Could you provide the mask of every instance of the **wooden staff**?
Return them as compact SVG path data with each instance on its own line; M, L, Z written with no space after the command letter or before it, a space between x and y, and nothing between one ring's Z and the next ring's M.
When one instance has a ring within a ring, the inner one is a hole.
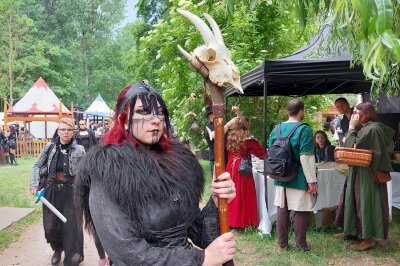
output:
M188 53L182 48L179 45L178 47L181 52L189 62L196 70L206 81L207 84L211 91L212 105L214 117L213 124L214 122L214 130L215 134L214 143L215 175L218 176L225 172L224 151L225 143L224 130L224 126L225 106L223 93L226 88L218 86L210 81L208 78L209 70L195 58ZM220 234L226 233L230 231L229 225L228 214L228 207L227 199L219 198L218 196L219 224L220 222Z

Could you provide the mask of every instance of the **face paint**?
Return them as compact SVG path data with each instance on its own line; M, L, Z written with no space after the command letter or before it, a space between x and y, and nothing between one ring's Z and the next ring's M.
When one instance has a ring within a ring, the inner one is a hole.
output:
M138 97L131 118L131 132L135 139L145 145L150 145L158 143L158 142L161 137L164 128L164 124L165 119L163 111L161 107L158 102L153 103L149 106L142 103L141 98L142 97ZM153 104L158 104L157 108L152 108Z
M152 144L156 144L159 140L158 136L159 130L153 130L152 140Z

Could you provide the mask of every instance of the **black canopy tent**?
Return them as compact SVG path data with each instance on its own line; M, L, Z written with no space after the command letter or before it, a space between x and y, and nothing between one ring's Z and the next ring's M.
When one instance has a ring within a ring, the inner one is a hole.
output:
M228 87L227 92L227 97L238 96L264 96L264 120L263 124L264 142L264 147L267 146L266 118L267 102L267 96L299 96L320 94L365 93L370 91L371 81L365 79L361 65L351 66L351 54L340 44L330 48L331 51L320 49L321 43L328 41L329 31L329 27L325 26L317 35L313 37L309 45L304 46L291 55L275 60L266 60L256 67L241 77L241 83L244 93L240 95L236 88Z
M266 60L256 67L241 77L241 83L244 93L240 96L271 96L275 95L286 96L299 96L317 94L365 93L370 91L371 82L366 80L361 66L356 65L351 68L351 56L347 50L341 45L337 45L330 50L337 51L338 54L328 51L319 49L321 42L326 42L329 34L329 27L324 27L319 34L313 37L309 45L304 46L291 55L279 59L271 60ZM233 87L227 88L227 96L239 96L239 92ZM266 85L266 94L264 94L264 85Z

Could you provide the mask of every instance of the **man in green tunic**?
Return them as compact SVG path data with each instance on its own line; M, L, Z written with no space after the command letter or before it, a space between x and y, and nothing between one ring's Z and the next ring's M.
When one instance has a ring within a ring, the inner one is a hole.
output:
M356 105L357 113L352 114L349 127L349 131L346 135L345 144L346 147L354 147L355 144L358 149L363 149L372 150L373 154L371 163L369 167L349 166L349 174L340 199L336 220L336 224L344 229L344 236L353 236L361 238L360 242L351 245L350 248L354 250L363 251L374 247L374 243L373 238L387 239L389 219L388 198L386 183L374 179L374 175L377 171L388 174L392 170L390 158L390 152L393 151L393 143L392 139L394 132L392 129L379 122L375 122L375 109L371 103L367 102ZM362 126L358 131L355 130L357 126Z
M275 199L274 203L277 207L277 235L279 247L284 250L288 250L288 232L290 211L294 211L294 223L296 247L299 250L306 251L310 250L310 246L306 240L306 233L309 222L312 209L315 203L313 197L318 191L316 175L313 136L312 129L307 124L303 124L296 129L290 139L290 142L295 159L299 162L296 175L290 182L274 181L276 188ZM304 119L304 102L299 99L293 99L288 104L287 110L289 119L280 125L281 136L284 137L288 135L290 131ZM277 138L275 128L271 133L269 142L271 146Z

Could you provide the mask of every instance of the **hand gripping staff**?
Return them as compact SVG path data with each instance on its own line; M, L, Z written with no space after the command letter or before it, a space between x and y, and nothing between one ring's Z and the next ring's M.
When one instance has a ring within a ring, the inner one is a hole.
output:
M178 12L190 20L201 34L205 44L196 48L193 53L193 56L178 45L179 50L189 62L204 79L211 92L212 103L214 118L214 130L215 134L214 147L215 169L215 175L218 176L223 173L225 164L224 159L224 123L225 105L223 95L225 89L224 84L229 83L243 93L240 82L240 75L239 71L231 59L231 55L224 43L220 29L212 17L207 14L204 15L212 27L212 32L205 22L195 15L187 11L178 9ZM218 202L220 229L221 234L229 232L228 209L228 204L226 199L218 198ZM229 261L223 265L233 265L233 261Z
M43 197L45 189L41 189L43 190L36 192L37 199L35 203L36 204L40 201L50 209L64 224L65 222L66 224L67 220L52 204Z

